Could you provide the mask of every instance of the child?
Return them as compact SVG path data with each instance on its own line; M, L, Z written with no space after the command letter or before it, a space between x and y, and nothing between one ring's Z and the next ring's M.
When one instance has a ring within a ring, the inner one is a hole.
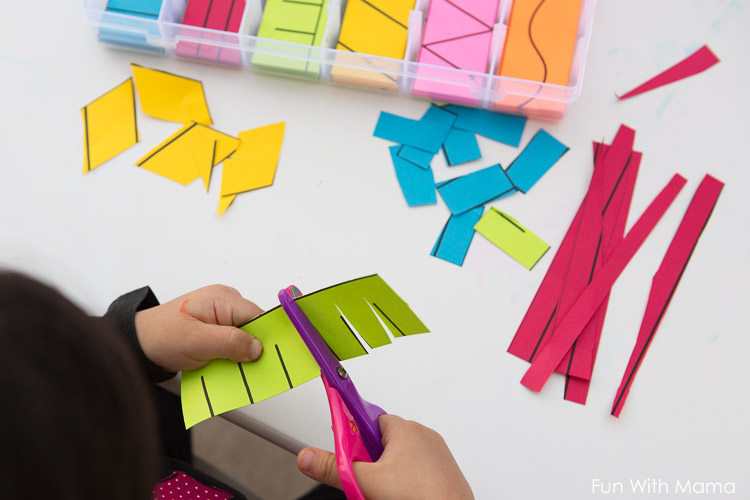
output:
M164 418L165 409L180 408L161 393L156 399L162 421L161 431L150 384L168 379L180 370L197 368L218 357L244 362L255 361L262 353L261 343L238 327L263 311L235 290L218 285L202 288L160 306L148 287L123 295L112 304L102 320L89 317L53 289L15 273L0 273L0 357L4 402L0 420L0 493L4 498L113 499L158 499L165 490L177 497L178 477L201 491L212 492L211 498L242 498L239 493L174 458L190 461L189 440L173 417ZM420 425L394 416L380 416L385 451L378 463L355 463L355 474L367 499L428 498L473 498L472 492L440 435ZM296 463L304 474L328 485L340 487L333 454L308 447L299 453ZM173 457L164 459L159 475L160 449ZM317 498L330 498L319 492Z

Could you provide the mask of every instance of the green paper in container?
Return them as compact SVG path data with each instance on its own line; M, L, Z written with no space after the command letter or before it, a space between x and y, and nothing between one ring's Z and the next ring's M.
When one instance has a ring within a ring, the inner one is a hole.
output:
M182 406L186 429L215 415L267 399L319 376L320 369L284 311L278 306L249 321L241 328L261 340L265 350L260 359L251 363L239 363L222 359L214 360L204 367L197 370L183 372L181 384ZM390 338L382 326L384 324L395 338L429 331L403 300L376 274L329 287L300 297L296 301L337 357L342 361L368 353L350 327L354 329L372 349L390 343Z

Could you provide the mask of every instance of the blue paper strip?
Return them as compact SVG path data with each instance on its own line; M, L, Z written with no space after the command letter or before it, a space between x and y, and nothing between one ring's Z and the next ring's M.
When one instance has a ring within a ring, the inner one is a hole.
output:
M149 17L154 19L158 18L162 2L162 0L109 0L107 4L107 11L142 17Z
M391 146L389 149L399 183L405 198L409 206L419 206L433 204L437 203L433 174L431 169L424 169L398 156L398 152L401 146Z
M481 154L475 134L469 131L456 128L453 128L444 142L443 147L443 151L448 165L452 166L476 160L481 158Z
M511 115L484 110L455 105L448 105L444 109L457 115L454 127L474 132L488 138L516 147L519 145L526 121L526 117Z
M484 208L480 206L461 215L451 215L444 227L436 243L431 252L431 255L457 265L462 266L467 252L475 233L474 226L479 220L483 214Z
M514 192L515 188L500 165L498 164L478 171L437 184L437 189L441 196L452 213L458 215L496 199Z
M446 111L436 106L431 106L420 121L413 120L384 112L381 113L373 135L377 137L398 143L411 146L433 153L437 153L451 129L456 118L454 114Z
M515 186L521 191L525 193L550 169L569 148L542 129L541 128L529 143L508 168L506 172Z
M435 154L410 146L403 146L399 151L398 155L414 164L426 169L431 167L431 161Z

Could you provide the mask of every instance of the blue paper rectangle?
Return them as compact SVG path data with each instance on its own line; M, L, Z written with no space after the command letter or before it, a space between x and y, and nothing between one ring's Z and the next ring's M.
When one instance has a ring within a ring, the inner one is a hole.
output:
M385 112L381 112L375 131L374 136L434 153L438 152L451 129L456 118L454 114L446 111L436 106L431 106L421 120L413 120Z
M157 19L161 8L162 0L109 0L106 10L112 12L122 13L123 14Z
M462 266L467 252L475 233L474 226L479 220L483 214L484 208L480 206L461 215L451 215L444 227L436 243L431 252L431 255L457 265Z
M409 206L419 206L433 204L437 203L433 174L431 168L424 169L398 156L398 152L401 146L391 146L389 149L399 183L405 198Z
M496 199L514 192L515 188L500 165L498 164L478 171L437 184L437 189L441 196L452 213L458 215Z
M508 168L506 172L515 186L521 191L525 193L550 169L569 148L542 129L541 128L529 143Z
M453 128L444 142L443 147L443 151L448 165L452 166L476 160L481 158L481 154L475 134L469 131L456 128Z
M430 168L432 159L435 154L410 146L403 146L398 153L399 156L423 168Z
M488 138L516 147L519 145L526 121L526 117L518 116L455 105L448 105L444 109L457 115L454 127L474 132Z

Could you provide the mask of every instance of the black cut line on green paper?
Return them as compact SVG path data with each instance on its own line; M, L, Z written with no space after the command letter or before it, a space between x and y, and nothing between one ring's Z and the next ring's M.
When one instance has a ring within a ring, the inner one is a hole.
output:
M244 384L249 400L251 404L254 404L254 400L251 393L242 364L238 362L237 364Z
M294 387L291 381L290 377L279 348L278 344L275 344L275 348L282 368L286 377L290 390Z
M208 407L210 414L211 417L215 416L214 415L208 392L206 387L205 380L203 375L201 375L201 381L204 394Z
M386 320L396 328L401 336L404 337L405 335L404 333L394 321L376 304L373 301L372 305L386 318Z
M354 332L345 319L341 314L340 318L352 336L357 342L363 350L364 354L368 354L368 352L364 347L357 336L356 336ZM367 342L370 347L372 350L372 346Z

